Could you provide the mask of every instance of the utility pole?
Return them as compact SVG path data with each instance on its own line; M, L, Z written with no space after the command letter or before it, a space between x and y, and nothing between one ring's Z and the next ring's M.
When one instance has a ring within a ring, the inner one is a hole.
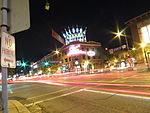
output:
M8 113L8 97L7 84L7 80L8 72L7 67L1 67L2 71L2 107L3 113ZM1 28L2 30L7 32L8 25L6 24L8 24L7 21L7 15L8 9L7 4L7 0L2 0L2 9L1 7L2 13L2 23Z

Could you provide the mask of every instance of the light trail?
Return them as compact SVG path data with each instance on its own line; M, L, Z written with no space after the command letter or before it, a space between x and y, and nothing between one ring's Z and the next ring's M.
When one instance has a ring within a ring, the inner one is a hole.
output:
M99 85L104 86L118 86L133 87L140 87L149 88L150 86L150 85L136 85L122 84L115 84L101 83L92 83L78 82L61 82L57 83L59 82L56 83L48 81L27 81L25 82L36 83L41 83L53 85L63 86L67 86L67 85L81 88L85 88L96 89L106 91L118 92L123 93L127 93L141 95L146 95L150 96L150 92L140 91L129 90L121 89L117 89L103 88L94 87L84 86L85 85L97 85L101 86ZM16 81L19 82L23 82L21 81ZM74 84L76 85L73 85Z
M100 85L100 86L125 86L125 87L144 87L144 88L149 88L150 87L150 85L130 85L130 84L92 83L92 82L62 82L62 83L67 83L67 84ZM61 83L61 82L60 82Z
M76 79L74 80L88 79L117 79L118 82L118 79L130 79L128 78L135 79L140 79L144 77L142 76L140 76L134 73L135 72L130 73L132 72L128 73L130 72L126 73L110 73L102 74L104 73L98 74L91 74L83 75L83 74L76 76L61 76L58 78L63 79L73 80Z
M23 82L32 83L40 83L53 85L64 86L65 86L65 84L53 82L47 81L16 81L16 83L25 83Z
M144 95L150 96L150 92L140 91L129 90L121 89L116 89L104 88L90 87L80 85L79 87L79 85L75 87L90 89L94 89L99 90L112 92L125 93L131 94Z
M11 87L9 88L13 88L11 89L16 90L24 88L31 87L30 85L23 85L23 86ZM33 85L31 86L35 86L37 85ZM8 86L9 86L9 85L8 84Z

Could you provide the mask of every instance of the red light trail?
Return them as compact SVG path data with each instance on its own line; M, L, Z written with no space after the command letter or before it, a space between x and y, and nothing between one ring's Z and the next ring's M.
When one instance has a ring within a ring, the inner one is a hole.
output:
M141 95L145 95L150 96L150 92L141 91L129 90L122 89L118 89L104 88L94 87L84 86L87 85L92 85L96 86L94 85L109 86L118 86L133 87L140 87L149 88L150 86L150 85L137 85L121 84L116 84L100 83L91 83L87 82L89 83L81 82L62 82L64 81L60 82L62 81L56 82L48 81L48 80L46 81L42 80L44 81L40 80L40 81L29 80L27 81L15 81L18 83L24 82L37 83L41 83L53 85L64 86L72 86L80 88L93 89L105 91L117 92L122 93L134 94Z

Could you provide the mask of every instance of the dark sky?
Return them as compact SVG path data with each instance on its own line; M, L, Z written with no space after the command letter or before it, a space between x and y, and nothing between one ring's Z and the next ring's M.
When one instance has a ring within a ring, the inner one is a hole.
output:
M136 3L131 0L49 0L50 6L50 10L48 11L44 9L45 1L47 0L30 0L30 13L31 25L30 29L17 33L14 34L14 35L16 39L16 46L17 60L22 59L32 61L36 61L38 60L49 53L57 48L62 46L62 44L61 44L51 36L51 29L53 28L58 34L62 36L62 31L69 26L74 26L79 25L77 26L87 27L87 40L90 41L96 41L101 42L103 47L107 47L110 48L114 47L118 47L118 43L119 44L117 40L109 41L115 36L109 33L109 31L116 31L116 25L118 22L120 29L125 27L124 23L128 20L145 12L149 10L150 8L149 1L147 0L136 0Z

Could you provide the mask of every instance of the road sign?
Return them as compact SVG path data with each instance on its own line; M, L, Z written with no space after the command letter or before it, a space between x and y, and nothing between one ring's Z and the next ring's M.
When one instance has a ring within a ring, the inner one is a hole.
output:
M8 15L8 26L10 27L9 32L11 34L15 33L29 29L30 25L30 17L29 4L29 0L9 0L8 5L9 12ZM2 23L1 17L2 15L2 11L0 11L0 26ZM2 0L0 0L0 8L2 8Z
M2 67L15 68L16 66L16 62L15 47L15 38L11 35L3 31L1 33L1 65Z

